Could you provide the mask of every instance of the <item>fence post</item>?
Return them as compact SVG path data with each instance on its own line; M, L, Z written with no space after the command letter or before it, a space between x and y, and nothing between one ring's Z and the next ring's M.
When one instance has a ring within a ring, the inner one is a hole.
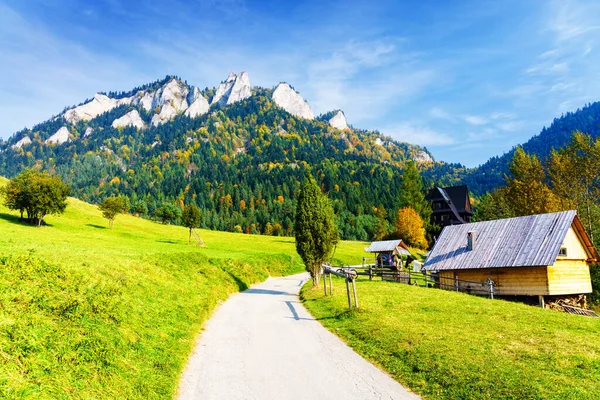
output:
M457 292L459 291L459 287L458 278L457 276L454 277L455 282L454 282L455 284L455 288Z
M330 293L328 294L332 295L332 275L333 274L329 273L329 291Z
M359 309L357 294L356 288L355 279L352 279L352 283L354 298L355 308Z
M490 294L490 298L493 299L494 299L494 281L490 278L489 277L488 282Z
M351 298L350 294L349 279L347 276L345 279L347 291L347 295L348 305L351 310L352 307Z
M323 277L324 293L325 297L327 294L327 282L325 269L324 268Z

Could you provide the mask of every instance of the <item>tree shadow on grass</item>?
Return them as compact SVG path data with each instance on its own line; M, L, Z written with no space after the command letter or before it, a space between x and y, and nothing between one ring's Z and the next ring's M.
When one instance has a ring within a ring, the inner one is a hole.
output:
M248 289L248 285L239 278L229 271L223 269L226 273L230 275L230 276L235 282L238 287L239 291L245 291Z
M38 228L37 223L33 223L28 221L25 219L21 220L19 216L11 214L5 213L0 213L0 219L4 220L11 223L24 226L34 227ZM42 226L45 226L52 227L52 224L50 224L44 221L42 221Z
M86 224L86 226L87 226L98 229L107 229L107 227L95 224Z
M169 239L160 239L156 242L171 244L177 244L180 242L175 240Z

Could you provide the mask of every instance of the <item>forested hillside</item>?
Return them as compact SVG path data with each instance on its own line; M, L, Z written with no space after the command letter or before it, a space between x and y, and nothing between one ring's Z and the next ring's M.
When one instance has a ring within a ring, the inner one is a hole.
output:
M132 211L148 209L148 216L164 203L197 204L203 212L203 227L220 230L290 236L293 227L294 198L306 171L310 169L333 203L342 238L367 240L373 236L375 221L374 208L382 205L391 210L396 209L403 168L408 160L421 159L420 167L434 182L443 173L448 184L457 181L464 170L459 166L435 163L424 149L414 145L394 141L375 132L352 129L335 129L328 121L331 113L312 119L296 117L274 103L271 89L252 87L252 95L229 104L223 98L217 103L214 98L230 88L236 78L231 76L217 89L196 90L189 86L188 103L199 99L205 102L208 111L195 117L182 112L174 113L169 120L157 122L167 107L176 107L183 97L173 96L162 104L143 104L150 91L166 92L166 87L183 87L188 92L188 85L173 76L127 92L99 96L89 104L113 102L110 110L88 119L72 117L84 114L76 109L69 110L29 130L18 132L0 147L0 174L11 177L25 168L34 168L56 173L72 186L74 195L86 201L97 203L107 196L126 195L131 199ZM124 126L118 126L124 118L129 118Z
M573 112L569 112L559 118L555 118L548 128L544 127L541 132L522 145L523 149L529 154L536 155L543 163L547 160L553 148L558 149L564 147L569 142L574 131L579 131L589 134L594 138L600 137L600 102L595 102ZM492 190L504 184L504 177L509 171L509 165L515 149L500 156L492 158L478 168L472 170L465 176L464 181L472 192L479 195Z

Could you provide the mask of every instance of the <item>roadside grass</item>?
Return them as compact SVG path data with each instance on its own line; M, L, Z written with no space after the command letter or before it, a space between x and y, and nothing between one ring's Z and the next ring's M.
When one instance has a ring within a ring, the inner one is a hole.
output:
M359 279L357 283L360 311L348 311L343 279L335 278L333 296L324 296L322 289L304 285L301 294L305 306L323 325L339 336L360 354L385 370L399 382L428 399L600 399L600 320L566 314L502 300L492 300L449 291L422 288L396 283Z
M40 228L20 223L17 214L0 205L0 398L73 399L157 399L172 398L176 392L180 375L202 326L218 304L231 294L272 276L296 273L304 270L300 257L296 254L293 239L206 231L199 232L208 247L199 247L188 243L188 231L182 227L163 225L126 215L117 216L113 230L107 229L107 223L95 206L71 198L64 216L45 218L49 225ZM363 242L342 242L336 254L339 262L350 262L362 254Z

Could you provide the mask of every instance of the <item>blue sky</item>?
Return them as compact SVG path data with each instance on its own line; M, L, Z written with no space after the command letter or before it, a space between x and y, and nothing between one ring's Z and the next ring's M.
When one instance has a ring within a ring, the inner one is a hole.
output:
M556 117L600 99L600 48L600 2L594 0L412 1L340 1L148 0L141 2L112 0L0 0L0 137L7 138L17 130L47 119L69 105L77 104L99 91L126 90L173 73L200 87L214 87L231 72L248 71L252 85L271 87L284 80L292 84L310 103L316 114L341 107L352 126L378 130L397 139L427 146L437 159L475 166L538 133Z

